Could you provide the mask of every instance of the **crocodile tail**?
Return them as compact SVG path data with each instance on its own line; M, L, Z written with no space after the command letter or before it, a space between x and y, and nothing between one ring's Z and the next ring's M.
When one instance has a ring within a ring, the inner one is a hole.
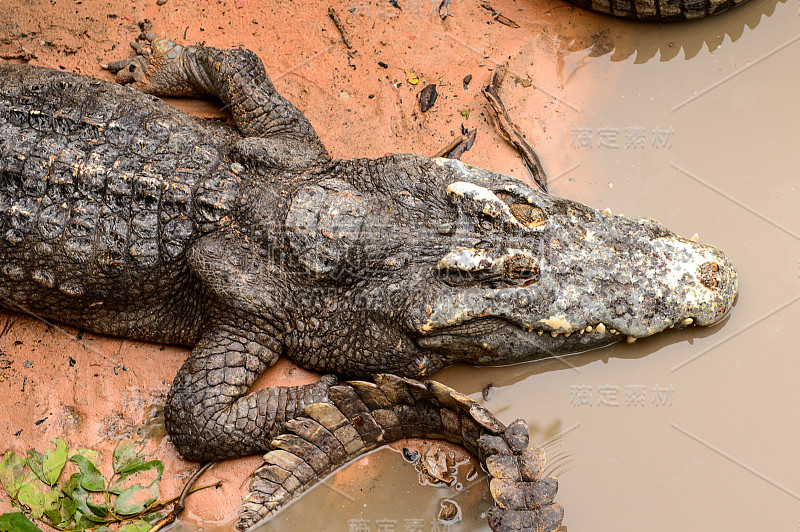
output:
M656 21L678 21L692 19L720 13L745 2L745 0L569 0L575 4L599 12L625 18Z
M480 460L490 476L490 491L497 505L490 510L488 518L491 530L506 532L525 530L552 532L560 527L564 511L561 505L553 502L558 487L556 478L542 478L545 462L545 450L529 443L528 425L520 419L506 427L487 409L470 398L436 381L421 382L386 374L375 376L375 382L352 381L329 389L329 402L314 403L305 408L306 416L287 422L283 432L270 443L272 450L264 456L265 464L254 473L250 494L244 499L236 529L248 530L276 514L293 498L308 489L334 471L362 454L394 441L409 438L442 439L461 445Z

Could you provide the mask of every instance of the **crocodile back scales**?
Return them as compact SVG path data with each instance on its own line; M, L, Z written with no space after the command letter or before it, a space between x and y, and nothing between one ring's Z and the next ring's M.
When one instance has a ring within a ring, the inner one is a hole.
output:
M186 338L152 337L153 319L166 326L187 318L187 309L180 307L193 282L184 257L191 242L226 218L236 195L236 176L229 169L227 150L239 136L232 128L191 118L154 98L125 87L51 70L2 65L0 69L0 258L0 274L11 280L0 287L1 305L12 309L11 299L32 313L44 306L50 316L67 307L77 323L94 330L105 313L127 316L122 325L106 332L185 344ZM35 299L25 294L37 292Z

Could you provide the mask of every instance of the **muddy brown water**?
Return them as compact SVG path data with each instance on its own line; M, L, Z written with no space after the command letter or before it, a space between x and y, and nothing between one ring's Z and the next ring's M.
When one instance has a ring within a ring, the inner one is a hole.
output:
M754 0L717 18L680 25L643 25L584 14L559 16L567 7L557 3L497 2L493 5L524 26L512 34L495 24L486 31L486 10L456 7L446 52L424 30L428 11L374 16L371 24L355 19L356 38L374 30L373 46L386 33L381 24L408 24L398 34L419 36L402 42L406 59L421 50L439 58L424 73L455 88L468 71L482 84L493 64L509 60L512 74L533 84L512 83L503 93L521 127L534 139L551 177L551 192L618 213L655 218L677 232L720 247L733 259L740 276L740 295L731 316L713 328L681 331L565 358L498 368L453 367L435 377L481 401L485 386L496 388L485 404L507 423L520 416L529 422L535 442L544 442L560 480L558 499L566 508L564 530L610 531L751 530L793 531L800 529L800 414L797 400L798 350L792 336L800 316L800 115L797 65L800 61L800 4L796 1ZM485 481L466 479L469 466L461 467L458 489L420 486L415 471L393 450L380 450L354 462L294 503L260 530L401 531L488 530L484 518L490 502ZM463 160L523 178L523 168L480 117L479 98L444 89L438 117L412 115L413 98L387 98L388 84L358 88L317 81L302 91L292 87L310 76L301 65L277 82L306 109L335 155L379 155L389 150L433 153L459 124L458 109L473 108L467 125L480 127L478 142ZM328 59L334 39L315 42L320 26L300 38L308 50L292 50L292 32L280 34L286 48L266 60L269 69L300 55L314 61L320 79L349 76L346 59ZM13 371L1 378L8 401L25 401L23 375L39 344L14 345L18 335L0 339ZM135 379L121 371L97 385L74 381L75 394L86 387L120 405L120 391L104 392L118 378L124 399L121 416L148 403L135 392L148 377L141 368ZM59 400L40 383L31 421L20 437L47 426ZM362 110L346 123L387 136L381 143L359 137L351 149L336 125L357 100ZM163 361L173 373L183 355L172 348L161 358L157 347L146 346L126 360L129 366ZM462 523L448 527L434 521L442 498L457 501L463 512ZM179 530L231 531L225 520L195 522L201 509L190 509ZM13 447L21 425L12 418L0 420ZM405 117L369 119L369 102L381 102L388 115ZM20 318L14 330L27 327L34 338L46 329ZM122 343L102 338L107 351L121 357ZM153 396L162 398L171 376L161 377ZM47 437L73 429L64 420ZM108 431L108 414L91 425ZM88 412L97 407L90 401L76 406ZM205 37L192 26L189 40ZM330 113L319 110L319 100L330 106ZM438 132L425 139L427 127ZM243 17L259 17L255 9Z

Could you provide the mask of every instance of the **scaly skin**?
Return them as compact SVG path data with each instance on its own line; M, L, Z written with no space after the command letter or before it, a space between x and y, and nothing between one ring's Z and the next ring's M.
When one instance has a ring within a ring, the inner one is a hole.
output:
M327 475L357 457L380 446L406 438L424 438L445 440L462 445L480 460L490 478L490 491L498 505L490 510L488 518L492 530L503 531L529 530L539 532L554 532L560 527L564 513L563 506L553 502L558 486L556 477L543 478L545 455L543 448L529 444L528 424L519 419L506 427L477 402L435 381L423 383L390 375L377 375L374 383L357 381L329 388L330 403L319 403L308 406L304 416L286 423L283 433L270 443L271 451L264 456L265 464L255 472L250 493L243 503L237 528L241 530L255 529L278 512L294 497L313 486Z
M625 18L652 21L683 21L721 13L730 8L743 4L746 0L569 0L575 4L598 12Z
M332 160L304 115L275 91L259 59L250 51L178 46L171 41L148 36L148 43L136 43L137 56L108 66L139 90L41 68L0 65L0 299L3 309L21 310L100 333L188 346L193 349L174 381L165 406L166 427L180 454L197 461L266 452L272 439L311 405L331 400L332 375L305 387L274 387L247 393L257 376L283 353L306 368L360 378L388 372L419 379L453 363L503 364L586 350L628 337L630 341L676 326L715 324L729 311L737 292L737 277L729 260L717 249L682 239L652 220L609 216L572 201L543 194L514 179L456 162L401 154L378 159ZM142 92L157 95L214 95L232 111L236 127L190 118Z

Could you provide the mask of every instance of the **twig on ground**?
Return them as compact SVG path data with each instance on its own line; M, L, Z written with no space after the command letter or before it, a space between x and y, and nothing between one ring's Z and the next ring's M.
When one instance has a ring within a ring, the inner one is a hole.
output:
M177 500L170 513L153 525L148 532L158 532L162 530L167 526L173 523L185 508L185 501L189 494L193 492L192 487L198 478L218 462L215 461L203 463L187 482L180 496Z
M502 137L518 151L532 177L542 191L547 193L547 177L540 160L533 147L525 139L519 129L510 118L499 95L499 89L505 75L506 67L502 64L493 73L490 85L481 90L489 103L489 107L495 128L499 131Z
M461 155L470 149L474 143L476 137L477 129L473 129L465 135L460 135L447 145L434 154L432 158L444 157L451 159L460 159Z
M328 15L333 21L340 33L342 37L344 43L349 50L353 48L351 40L349 35L346 29L342 23L337 13L331 5L328 9Z

